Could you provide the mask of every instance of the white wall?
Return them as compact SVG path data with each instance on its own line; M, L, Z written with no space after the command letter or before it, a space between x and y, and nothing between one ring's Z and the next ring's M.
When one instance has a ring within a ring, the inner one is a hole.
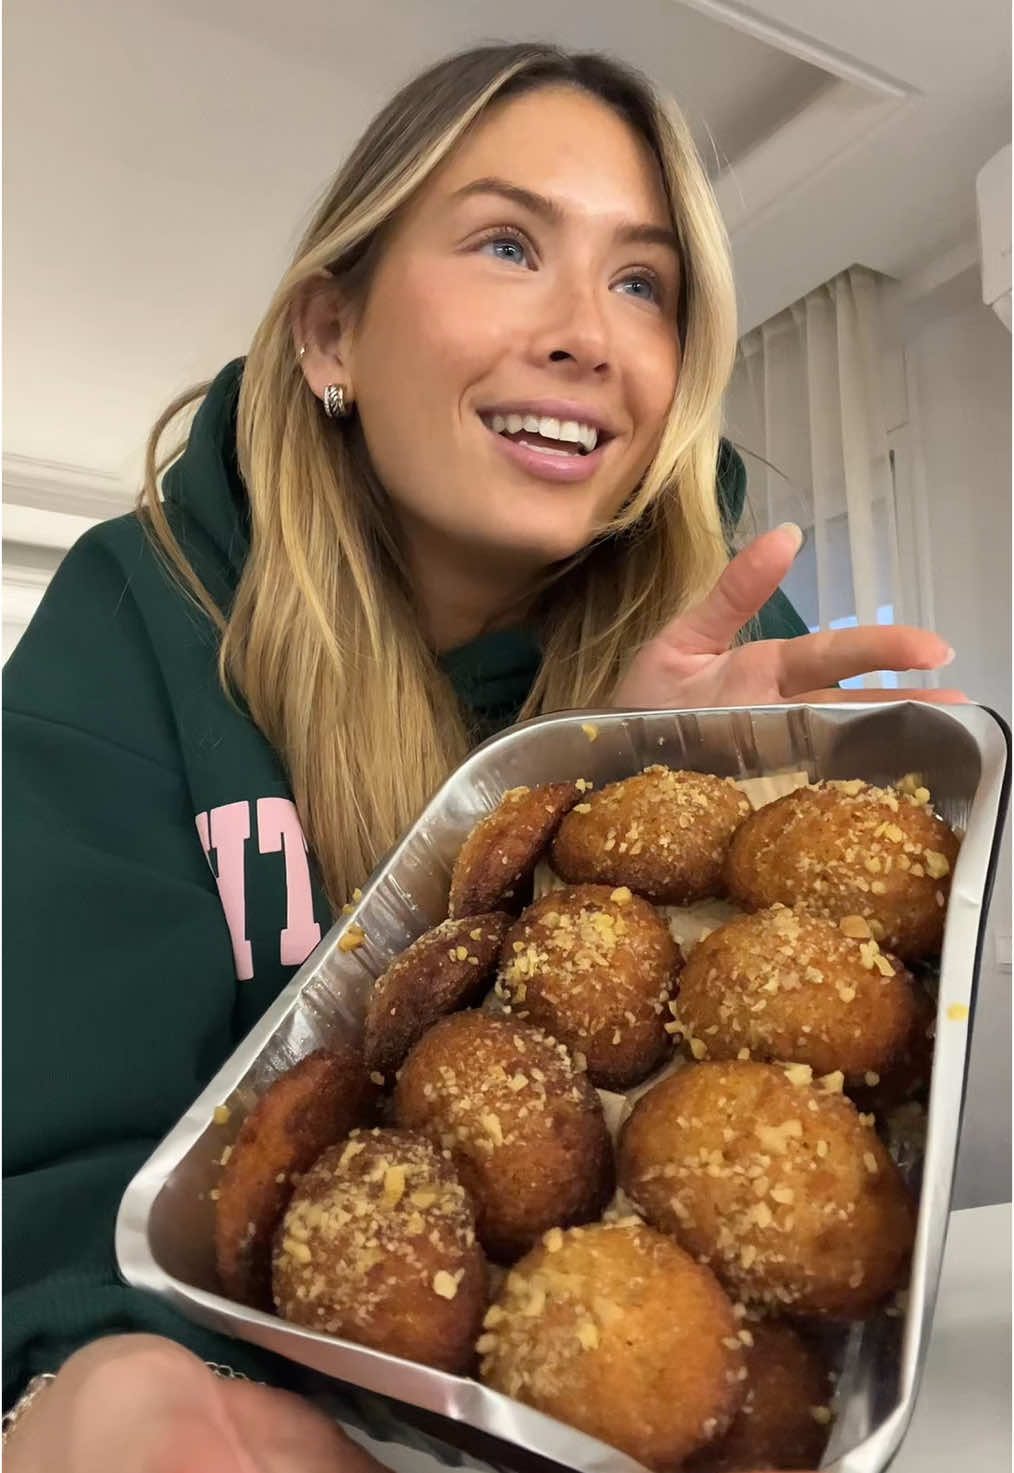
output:
M1011 336L980 299L978 271L973 267L908 306L904 329L911 411L919 427L928 513L935 626L955 647L958 656L943 678L1011 721ZM1010 837L1008 833L996 886L973 1032L971 1071L958 1170L957 1205L969 1206L1011 1198L1011 894Z

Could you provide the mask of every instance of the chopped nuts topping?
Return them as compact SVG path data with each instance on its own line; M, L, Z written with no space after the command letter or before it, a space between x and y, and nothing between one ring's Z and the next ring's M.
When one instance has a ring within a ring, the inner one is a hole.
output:
M839 921L839 928L845 935L855 939L868 939L871 935L870 924L860 915L849 915Z
M366 937L363 928L354 924L349 926L339 939L338 946L341 951L352 951L358 949L365 943Z
M502 1146L504 1142L504 1136L499 1116L492 1112L484 1112L481 1118L484 1128L494 1141L497 1146Z
M764 1149L774 1154L782 1154L786 1152L789 1138L801 1138L803 1134L802 1122L797 1119L791 1119L776 1127L759 1123L753 1128Z
M434 1276L432 1282L433 1291L439 1296L448 1300L453 1300L457 1294L459 1279L445 1270L439 1270Z
M384 1190L382 1204L385 1208L392 1208L400 1202L405 1190L405 1170L403 1166L395 1165L387 1168L384 1177Z

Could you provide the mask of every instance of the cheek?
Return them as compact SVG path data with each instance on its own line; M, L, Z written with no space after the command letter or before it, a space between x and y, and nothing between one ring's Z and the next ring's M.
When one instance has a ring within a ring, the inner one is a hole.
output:
M636 365L631 385L631 397L641 431L638 436L642 451L646 449L650 458L662 432L677 385L680 368L680 351L678 342L666 331L652 336L651 341L642 342L639 351L633 359Z
M360 355L363 404L383 404L388 415L403 418L434 414L427 433L440 437L448 426L458 401L501 350L497 328L458 274L442 271L435 263L407 263L394 281L381 283L375 310L369 312Z

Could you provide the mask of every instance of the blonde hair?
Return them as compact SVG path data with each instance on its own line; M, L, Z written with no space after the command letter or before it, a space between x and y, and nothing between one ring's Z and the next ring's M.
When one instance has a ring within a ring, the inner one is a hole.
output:
M186 443L159 459L161 435L177 413L205 395L207 383L174 400L151 431L140 507L163 557L221 633L220 673L284 762L310 849L335 908L367 875L469 748L467 721L450 682L423 637L392 519L357 425L330 423L303 378L294 350L292 314L324 270L353 295L365 293L389 223L490 105L546 85L577 86L614 108L645 141L658 161L682 257L682 372L655 457L636 492L584 552L546 579L533 616L543 633L543 661L521 715L605 704L630 654L711 586L727 559L715 488L722 399L735 354L735 301L726 231L685 121L642 77L610 59L536 44L482 47L444 61L409 83L371 123L321 203L253 339L242 377L237 422L238 463L250 505L250 551L231 606L223 611L204 588L177 541L159 496L160 476ZM397 719L397 740L386 739Z

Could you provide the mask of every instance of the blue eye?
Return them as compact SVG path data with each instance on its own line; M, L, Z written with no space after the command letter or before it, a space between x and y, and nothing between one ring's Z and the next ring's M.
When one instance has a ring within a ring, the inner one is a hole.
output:
M524 243L512 235L497 235L488 239L482 243L481 250L486 253L491 254L497 259L513 265L528 265L528 254Z
M621 289L631 289L625 293L633 296L638 299L650 301L657 301L659 297L658 283L648 275L637 275L627 278L618 284Z

